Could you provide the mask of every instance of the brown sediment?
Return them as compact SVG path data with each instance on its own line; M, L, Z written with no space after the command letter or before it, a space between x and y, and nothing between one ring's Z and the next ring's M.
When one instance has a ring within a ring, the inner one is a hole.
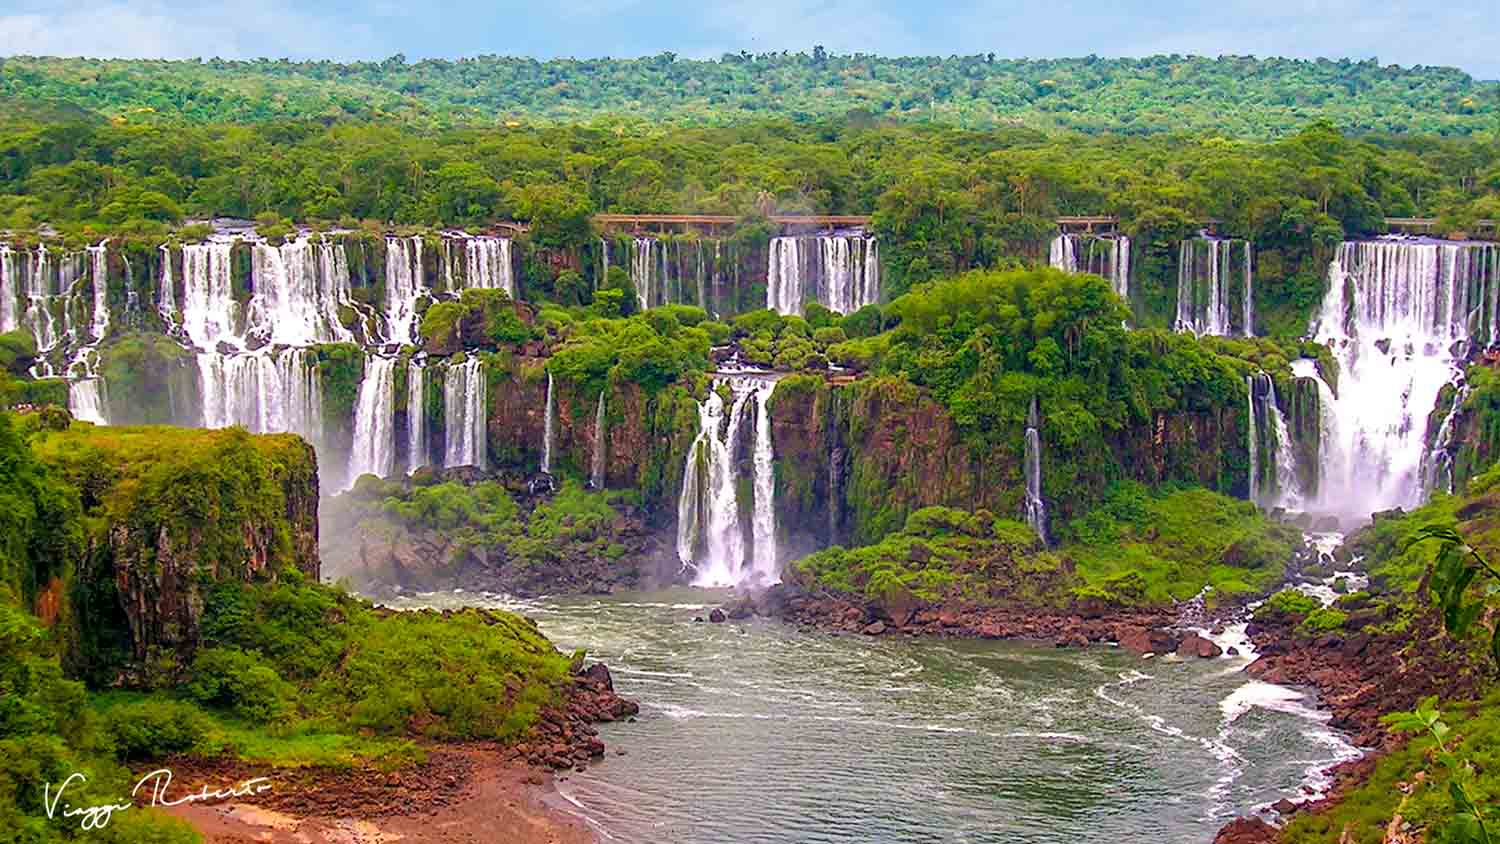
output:
M544 800L555 791L549 769L579 769L604 756L605 746L593 724L630 718L638 713L638 705L615 694L607 667L597 663L572 675L560 705L543 709L537 723L519 743L428 744L424 761L385 771L377 761L349 768L287 768L227 759L174 759L161 766L173 772L168 800L201 791L228 790L261 777L271 788L219 803L185 803L166 810L188 822L210 842L291 842L298 844L385 844L389 842L461 842L465 844L587 844L596 838L583 820ZM148 787L141 792L142 801L149 799Z
M541 774L509 750L472 746L432 752L424 763L386 774L368 770L330 771L326 769L276 770L234 762L181 763L171 766L187 794L206 784L211 788L226 788L258 776L268 776L273 790L224 804L184 804L165 811L188 822L211 844L250 842L301 844L379 844L383 842L464 842L471 844L590 844L595 837L582 820L545 804L542 798L553 789L550 775Z

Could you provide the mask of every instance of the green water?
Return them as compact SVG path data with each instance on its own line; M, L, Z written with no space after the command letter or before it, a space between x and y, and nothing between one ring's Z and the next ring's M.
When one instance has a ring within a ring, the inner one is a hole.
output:
M1020 643L877 639L804 632L775 621L694 623L720 596L689 589L629 597L526 602L443 592L406 603L442 606L473 604L504 606L531 616L562 649L582 647L611 666L618 690L641 703L638 721L603 726L607 759L558 783L562 795L608 842L659 842L1207 842L1226 820L1316 783L1315 770L1352 752L1297 692L1253 681L1240 672L1246 660L1146 660L1106 647L1070 651Z

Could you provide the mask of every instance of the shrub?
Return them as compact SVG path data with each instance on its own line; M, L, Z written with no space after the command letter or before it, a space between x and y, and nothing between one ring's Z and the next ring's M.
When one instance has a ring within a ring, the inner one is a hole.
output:
M255 654L232 647L215 647L200 652L192 665L192 678L184 690L193 699L202 704L227 708L243 718L262 722L282 719L291 712L293 688L279 677L276 671Z
M125 761L153 759L179 754L216 755L225 749L225 740L219 735L213 719L192 703L160 698L149 698L110 706L104 710L102 721L106 733L112 737L117 755Z

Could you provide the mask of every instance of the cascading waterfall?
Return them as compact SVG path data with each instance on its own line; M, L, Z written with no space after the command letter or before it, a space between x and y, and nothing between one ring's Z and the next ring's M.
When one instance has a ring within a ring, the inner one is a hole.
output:
M339 309L350 302L350 279L344 245L301 236L278 246L258 242L252 246L252 280L254 295L249 302L247 334L274 344L295 345L353 341L353 333L341 324Z
M368 474L383 478L390 476L394 463L394 375L397 359L371 355L366 358L364 376L360 385L357 398L354 437L350 456L348 478L351 486L362 475Z
M1249 441L1250 477L1250 500L1264 508L1280 507L1290 510L1300 509L1304 499L1296 469L1296 457L1291 438L1290 429L1276 392L1274 381L1263 371L1247 377L1250 420Z
M1046 507L1042 492L1041 447L1039 432L1039 415L1036 401L1034 397L1028 413L1027 425L1025 432L1025 452L1024 456L1026 520L1044 546L1048 543Z
M1418 506L1425 497L1425 425L1443 386L1458 379L1472 339L1494 340L1500 320L1500 248L1493 244L1446 242L1404 238L1342 243L1329 269L1328 290L1311 332L1315 340L1328 344L1341 365L1337 393L1319 381L1323 405L1317 509L1363 516L1386 508ZM1317 373L1304 363L1300 372Z
M238 329L239 304L233 297L231 252L232 244L227 241L182 245L182 280L183 291L180 320L168 320L180 325L182 332L192 344L206 351L214 351L221 341L243 348L243 338ZM163 294L163 301L171 300L170 260L164 262L168 269L162 288L170 292Z
M776 582L778 573L778 565L776 539L776 518L774 492L774 455L769 408L769 402L774 387L773 383L756 391L757 414L755 447L753 453L753 472L754 494L753 528L754 574L761 582Z
M593 489L600 490L604 489L607 445L605 425L605 391L600 391L595 417L594 430L594 448L591 460L591 469L590 482Z
M1428 493L1439 491L1450 494L1455 493L1455 480L1453 458L1457 428L1457 420L1471 391L1471 387L1460 373L1450 409L1445 415L1436 433L1430 450L1424 455L1423 470L1423 487Z
M547 389L545 401L544 438L541 465L541 473L552 475L552 460L554 441L554 417L555 413L554 396L554 378L550 370L547 374Z
M656 284L655 262L653 257L658 241L653 238L637 237L632 242L631 279L636 289L640 310L646 310L661 302L652 300Z
M108 425L108 415L105 408L106 401L104 390L103 379L99 377L89 377L73 380L69 384L69 412L76 419L93 423L97 425Z
M0 244L0 334L16 330L20 326L18 303L19 299L17 255L8 245Z
M457 293L461 289L502 289L513 298L516 294L512 260L512 241L508 238L489 236L463 236L446 236L444 258L445 274L450 292ZM455 280L451 269L458 257L453 254L455 242L462 245L462 280Z
M422 280L422 240L419 236L404 237L386 237L385 290L384 310L386 326L385 340L389 343L406 345L415 343L415 325L418 299L426 292Z
M1051 243L1049 253L1049 265L1068 273L1087 272L1102 276L1109 280L1114 291L1120 297L1128 302L1130 293L1130 239L1123 234L1105 237L1064 233L1056 236ZM1079 260L1080 248L1084 243L1083 260Z
M1209 335L1227 336L1236 334L1254 336L1252 249L1248 241L1204 237L1185 239L1180 246L1175 330L1202 336ZM1239 299L1238 315L1233 314L1235 297Z
M269 349L237 354L202 353L196 356L201 394L202 427L219 428L237 425L256 433L297 433L316 446L322 442L322 390L315 355L306 349L293 348Z
M767 280L767 307L782 314L803 314L804 302L810 298L839 313L850 313L880 300L878 240L867 233L817 236L772 238L769 246Z
M426 427L425 376L425 366L414 359L408 362L407 379L407 470L409 475L429 464Z
M90 332L93 343L97 344L105 339L110 323L110 313L108 305L108 259L107 248L108 240L103 240L98 245L88 247L90 262L90 278L92 290L92 315Z
M445 467L473 466L486 467L486 384L482 361L475 357L469 357L462 364L450 365L445 372L444 391Z
M693 583L703 586L728 586L754 579L774 583L778 576L774 491L774 449L771 441L768 403L776 382L762 378L731 376L715 379L715 386L726 383L733 399L726 414L724 401L715 388L699 406L700 429L688 452L678 510L678 556L684 567L698 571ZM757 403L757 432L752 454L752 489L754 496L750 537L746 536L740 521L738 462L741 426L747 406L753 401ZM745 569L747 538L754 549L750 570Z

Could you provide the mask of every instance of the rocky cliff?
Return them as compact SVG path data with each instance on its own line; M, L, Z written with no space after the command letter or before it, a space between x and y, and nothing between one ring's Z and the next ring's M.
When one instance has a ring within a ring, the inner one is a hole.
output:
M94 672L151 661L153 670L180 663L197 648L206 593L222 581L266 582L290 575L318 579L318 468L312 447L294 435L252 436L240 430L206 431L171 428L97 428L79 424L68 430L38 433L31 444L43 463L78 490L82 507L83 555L53 586L59 617L69 625L73 661L84 671Z

